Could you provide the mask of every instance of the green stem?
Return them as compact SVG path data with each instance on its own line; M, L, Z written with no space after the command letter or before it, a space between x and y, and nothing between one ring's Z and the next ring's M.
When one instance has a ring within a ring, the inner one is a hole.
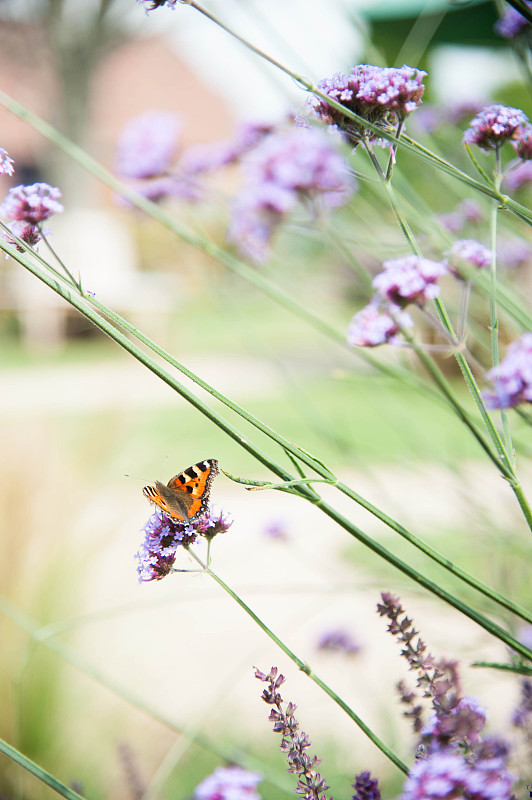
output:
M1 242L4 249L37 277L75 306L87 318L161 378L273 472L286 481L294 480L290 474L265 456L237 431L208 407L165 372L160 374L156 369L152 368L153 362L113 327L109 321L87 307L85 299L73 298L70 292L36 267L26 263L27 259ZM331 479L332 473L322 462L286 440L191 372L115 313L92 299L105 315L124 327L157 353L212 395L276 442L292 457L304 463L327 481ZM417 547L431 558L476 589L527 621L532 621L527 612L452 564L449 560L423 543L403 527L340 482L337 488ZM306 499L316 503L316 493L309 487L298 487L298 493ZM429 365L435 367L430 358Z
M58 794L70 800L85 800L82 796L60 781L39 765L32 761L22 753L0 738L0 752L19 766L26 770L52 789Z
M187 548L189 553L204 570L253 620L282 651L295 663L297 667L319 686L336 704L340 706L374 744L385 755L404 773L408 774L408 768L376 735L362 720L345 701L340 698L329 686L320 679L307 663L303 661L290 650L287 646L235 592L194 553L192 549Z

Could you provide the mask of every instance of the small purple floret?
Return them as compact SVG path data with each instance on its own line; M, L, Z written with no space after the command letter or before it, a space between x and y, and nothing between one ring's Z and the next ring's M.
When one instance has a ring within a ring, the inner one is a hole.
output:
M470 145L474 144L487 151L499 147L506 142L518 138L520 134L528 124L528 119L522 110L497 104L493 104L482 109L471 121L463 137L465 143Z
M194 791L193 800L260 800L260 796L257 791L257 785L262 779L262 775L257 772L246 770L238 766L217 767L214 772L203 780Z
M437 262L414 255L409 255L398 259L391 259L383 263L384 271L380 273L374 278L372 285L381 297L400 307L413 303L421 307L430 299L437 297L439 293L439 287L436 281L448 272L447 264L441 262Z
M10 189L0 208L0 213L13 220L20 221L35 225L49 218L55 213L60 213L64 210L62 205L59 201L61 194L60 190L45 183L36 183L28 186L19 185Z
M152 110L136 116L126 124L117 145L116 162L115 168L119 175L130 178L145 178L163 175L171 165L176 152L180 128L179 116L173 112Z
M0 147L0 174L4 174L11 175L14 173L14 162L12 158L10 158L6 150Z
M505 357L499 364L487 372L486 377L493 385L493 392L484 392L484 398L487 408L492 409L510 408L525 402L532 402L532 333L528 332L524 334L516 341L509 345Z
M396 306L389 307L385 306L381 307L376 302L371 302L353 317L348 329L347 338L349 346L367 346L372 347L387 343L394 345L400 344L400 327L412 327L413 322L409 314Z

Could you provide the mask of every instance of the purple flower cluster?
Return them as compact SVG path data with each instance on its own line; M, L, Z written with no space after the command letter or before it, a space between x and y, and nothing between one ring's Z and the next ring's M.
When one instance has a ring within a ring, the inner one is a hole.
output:
M464 142L470 145L474 144L487 151L498 148L507 141L519 139L528 124L528 119L522 110L497 104L493 104L482 109L471 121L463 137Z
M59 200L61 196L60 190L45 183L36 183L28 186L19 185L10 189L0 208L0 213L14 220L27 223L32 225L36 225L50 217L55 213L63 212L63 207Z
M175 561L178 546L192 544L197 538L197 523L187 526L172 519L159 510L155 510L142 529L145 535L144 541L135 556L138 562L137 570L140 582L159 580L171 572Z
M233 520L228 513L221 509L216 509L212 505L208 510L195 524L195 529L197 533L203 536L207 539L212 539L216 535L227 532L233 524Z
M234 765L226 767L219 767L210 775L203 780L196 788L193 796L194 800L260 800L260 796L256 790L259 783L262 779L262 775L257 772L246 770L238 766Z
M14 161L9 156L6 150L0 147L0 174L4 174L11 175L14 173Z
M448 272L447 264L441 262L437 262L415 255L409 255L401 258L389 260L383 263L384 270L375 277L372 284L380 297L401 308L412 303L422 307L428 299L433 299L439 295L438 279Z
M426 758L420 758L411 769L404 786L400 800L452 800L459 797L465 800L509 800L514 778L505 768L505 758L501 755L487 754L488 758L480 758L472 763L461 754L454 752L447 747L433 753Z
M486 377L493 385L493 392L484 392L484 400L487 408L492 409L510 408L525 402L532 402L532 332L524 333L517 341L509 345L504 359L496 366L487 372Z
M451 272L458 278L467 277L462 274L461 266L465 263L469 266L479 269L485 268L490 266L493 259L493 252L488 248L477 241L472 239L463 239L454 242L449 252L449 263Z
M5 231L2 232L2 237L10 244L16 247L20 252L24 252L26 249L19 244L15 237L17 237L26 243L30 247L34 247L41 239L41 235L39 229L35 226L23 221L14 220L7 224L13 235L11 236Z
M521 688L519 704L514 710L512 717L512 722L515 727L527 730L532 731L532 682L528 679L523 679L521 683Z
M521 13L511 6L507 4L501 17L494 25L494 30L505 39L513 39L522 32L525 27L531 25ZM532 8L532 2L525 0L526 5Z
M328 135L319 129L296 128L288 131L267 135L253 153L253 158L247 163L247 178L244 188L235 201L228 237L242 253L256 262L263 262L268 258L271 239L276 228L300 201L308 200L327 209L344 204L355 189L355 181L349 173L343 157L334 148Z
M353 347L358 346L365 346L372 347L387 343L394 345L400 342L399 336L401 328L412 327L413 322L409 314L403 311L397 306L382 306L373 301L366 306L353 317L348 328L347 339L349 345Z
M338 73L320 82L317 86L322 92L373 124L383 127L390 123L401 121L420 104L424 89L422 81L426 73L420 70L405 65L401 68L385 68L369 65L356 65L348 74ZM307 105L314 115L327 123L336 125L346 132L351 140L355 144L366 135L367 131L363 124L356 122L318 97L311 97ZM369 138L375 138L372 133Z
M117 173L128 178L148 178L162 175L168 170L176 154L180 129L180 123L178 115L169 111L149 110L131 119L124 128L117 145L116 161L115 166Z
M532 126L528 123L521 129L519 129L517 138L511 142L519 158L525 161L532 159Z
M334 629L324 632L320 637L318 643L318 649L330 652L339 653L344 653L347 655L355 655L360 652L361 648L360 644L356 641L348 631L341 629Z

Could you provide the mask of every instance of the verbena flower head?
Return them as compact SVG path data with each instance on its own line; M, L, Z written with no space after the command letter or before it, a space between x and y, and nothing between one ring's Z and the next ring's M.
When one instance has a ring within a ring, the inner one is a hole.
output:
M138 562L137 570L140 582L159 580L171 572L176 556L177 548L181 545L187 545L193 543L196 539L196 533L197 523L185 525L170 518L157 509L148 520L142 530L145 536L144 541L135 556Z
M464 264L480 269L485 268L490 266L493 258L493 252L488 248L477 241L472 239L463 239L454 242L449 252L449 263L451 272L457 277L463 277L460 266Z
M508 4L505 4L504 12L498 21L494 24L494 30L505 39L513 39L525 29L530 27L528 20L517 10ZM532 8L532 2L525 0L526 5Z
M507 141L518 138L519 133L524 129L528 122L528 118L522 110L497 104L493 104L482 109L471 121L463 137L464 142L470 145L474 144L487 151L498 148Z
M196 788L193 796L195 800L260 800L260 796L256 790L258 783L263 779L260 773L244 769L238 766L217 767L214 772L203 780Z
M490 409L510 408L525 402L532 402L532 333L524 333L517 341L509 345L505 356L499 364L488 371L486 378L493 383L493 392L487 392L483 394L486 407Z
M375 302L371 302L353 317L348 328L347 341L350 346L366 346L373 347L387 343L395 345L400 344L400 328L413 327L413 322L409 314L396 306L381 306Z
M438 279L447 273L448 269L445 263L434 261L414 255L409 255L401 258L389 260L383 263L384 270L374 278L372 284L381 297L400 307L413 303L421 307L430 299L437 297L439 293Z
M61 196L60 190L45 183L36 183L28 186L19 185L10 189L0 208L0 213L13 220L20 221L35 225L49 218L55 213L63 212L63 207L59 200Z
M323 632L318 641L318 649L330 652L343 653L350 655L355 655L360 652L361 646L348 631L341 629L335 629Z
M15 246L20 252L24 252L24 248L16 241L15 236L22 240L31 247L34 247L41 239L41 234L38 228L35 226L23 221L14 220L10 222L8 226L14 236L10 236L6 231L2 231L0 235L10 244Z
M271 237L278 226L299 201L307 201L326 210L345 203L355 189L355 181L348 171L344 158L333 146L330 137L319 129L296 128L287 132L275 133L267 136L255 150L247 165L245 186L234 203L232 219L227 237L235 243L241 252L257 262L263 261L268 257Z
M468 763L464 756L447 749L443 749L417 761L409 772L400 800L453 800L460 798L467 800L509 800L514 779L499 763L490 763L490 759L481 759L473 763Z
M338 73L318 83L318 87L322 92L370 122L383 128L402 120L420 104L424 89L422 82L425 72L405 65L401 68L385 68L369 65L356 65L348 74ZM312 114L327 123L336 125L346 132L354 145L368 133L364 125L353 120L318 97L310 97L307 104ZM376 134L370 133L369 138L374 139Z
M127 123L118 141L115 165L117 173L127 178L146 178L162 175L168 170L174 158L178 142L180 127L179 116L173 112L166 111L150 110L135 117Z
M378 783L378 779L372 779L369 771L365 771L356 776L353 786L355 793L353 796L353 800L380 800L381 794Z
M482 208L478 202L472 199L466 198L458 204L454 210L447 214L438 215L438 219L445 229L452 233L458 233L467 223L476 224L483 220L483 213Z
M196 525L196 532L206 538L211 539L218 534L227 532L233 524L233 520L228 513L221 509L216 509L212 505L207 512L199 520Z
M14 161L9 156L6 150L0 147L0 174L4 174L11 175L14 173Z

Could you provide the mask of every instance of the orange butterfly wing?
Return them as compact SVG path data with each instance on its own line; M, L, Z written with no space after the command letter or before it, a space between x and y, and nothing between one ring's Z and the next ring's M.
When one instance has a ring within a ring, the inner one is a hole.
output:
M212 481L219 472L217 459L209 459L198 463L188 468L171 478L166 486L158 481L152 486L145 486L142 493L152 502L161 508L163 512L178 522L192 522L204 515L208 508L209 498Z

